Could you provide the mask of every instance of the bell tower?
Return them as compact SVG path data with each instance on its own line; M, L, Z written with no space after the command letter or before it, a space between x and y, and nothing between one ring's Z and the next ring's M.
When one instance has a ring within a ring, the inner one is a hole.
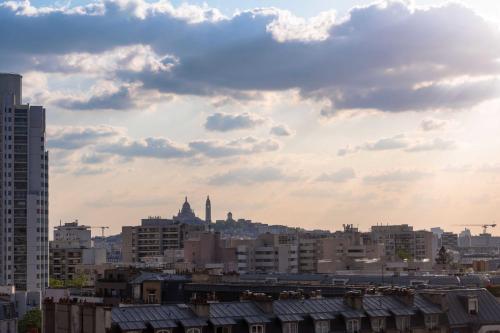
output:
M205 218L205 222L209 223L213 222L211 220L211 204L209 196L208 195L206 201Z

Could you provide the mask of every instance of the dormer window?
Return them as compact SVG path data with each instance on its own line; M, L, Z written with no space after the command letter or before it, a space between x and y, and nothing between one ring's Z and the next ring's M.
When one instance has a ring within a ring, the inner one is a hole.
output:
M373 331L378 333L384 330L385 330L385 318L383 317L372 317L370 320L371 326Z
M282 333L298 333L298 323L296 322L286 322L282 324Z
M255 325L251 325L250 328L250 333L265 333L265 326L261 324L257 324Z
M330 330L330 322L327 320L320 320L315 322L315 333L328 333Z
M433 329L437 327L438 325L439 314L426 314L424 317L425 324L426 328L431 329Z
M186 333L201 333L201 328L188 328L186 331Z
M348 319L346 322L346 329L348 333L355 333L360 331L360 320L358 319Z
M478 299L475 297L469 297L468 302L468 310L469 314L477 314L478 312Z
M400 331L408 331L410 328L410 317L408 316L397 316L396 319L396 328Z
M217 326L215 330L216 333L231 333L231 326Z

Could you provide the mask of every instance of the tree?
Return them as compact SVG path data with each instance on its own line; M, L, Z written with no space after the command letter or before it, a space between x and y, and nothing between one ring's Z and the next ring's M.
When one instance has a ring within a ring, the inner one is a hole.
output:
M81 288L85 287L87 283L87 278L85 277L86 276L82 274L80 275L79 275L75 278L71 280L67 281L66 285L69 287L80 288Z
M435 260L436 262L436 264L441 265L443 268L444 269L449 265L452 263L452 258L444 246L442 246L439 251L437 255Z
M19 319L18 326L18 332L21 333L26 333L30 331L28 330L37 329L39 333L40 331L41 333L42 319L42 313L40 309L36 308L28 311L20 321Z
M63 288L64 286L64 281L62 280L56 279L54 278L50 278L49 280L49 284L50 288Z
M412 259L412 257L410 253L406 250L402 248L398 248L396 251L396 255L402 260L408 260Z

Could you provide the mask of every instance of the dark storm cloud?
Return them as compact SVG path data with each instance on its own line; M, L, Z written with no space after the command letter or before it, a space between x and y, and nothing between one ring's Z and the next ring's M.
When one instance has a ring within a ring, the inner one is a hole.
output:
M165 64L159 68L146 67L141 70L116 69L112 75L119 80L142 84L143 88L179 94L243 96L244 91L278 91L297 88L303 97L328 101L328 106L321 113L328 117L344 109L375 109L391 112L418 110L467 108L498 96L500 89L499 81L493 77L500 74L500 32L469 9L457 4L414 10L397 1L353 9L348 18L331 25L327 38L314 40L277 38L285 27L275 24L281 12L271 9L242 12L230 18L216 19L216 12L207 10L197 14L195 22L189 15L180 16L174 9L146 4L140 1L106 1L77 9L39 10L20 4L6 3L0 6L0 32L0 45L9 45L0 56L0 70L33 70L59 71L57 61L37 61L41 56L45 59L75 52L99 53L119 47L141 44L149 46ZM88 101L114 108L115 104L92 99ZM461 77L473 78L465 82L452 81ZM172 63L169 55L179 60Z
M264 119L257 115L247 113L237 114L215 113L209 116L208 115L205 125L206 130L224 132L243 129L250 129L255 127L263 123Z

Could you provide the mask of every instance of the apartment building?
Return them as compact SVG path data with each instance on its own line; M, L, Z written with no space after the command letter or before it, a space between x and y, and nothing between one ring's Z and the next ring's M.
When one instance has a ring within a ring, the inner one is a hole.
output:
M408 259L425 260L423 259L433 260L438 247L434 242L434 235L432 232L423 230L418 231L414 231L412 226L405 224L401 225L382 225L372 226L370 236L371 240L375 243L383 244L385 248L385 261L395 261L403 259Z
M455 250L458 249L458 234L451 232L444 232L441 234L440 241L440 247L443 246L447 249Z
M42 106L22 105L22 76L15 74L0 74L0 173L2 188L0 192L0 285L15 285L17 291L43 291L48 285L48 250L48 153L46 149L45 122L45 110Z
M72 280L79 276L79 271L84 266L89 266L98 265L106 263L106 248L96 248L92 247L91 234L91 230L89 226L79 225L76 221L58 226L54 228L54 240L50 242L50 277L56 279L64 281Z
M206 228L203 223L194 223L182 222L177 220L158 217L149 217L141 220L141 226L126 226L122 227L122 260L126 263L141 262L147 260L152 257L163 257L166 250L184 249L184 241L197 233L203 232Z
M237 269L240 273L256 272L269 273L273 272L288 273L298 273L298 247L296 235L276 234L267 233L259 236L253 240L231 240L230 245L236 249Z
M298 232L298 258L299 262L298 267L298 271L301 273L313 273L317 272L317 267L320 251L321 240L325 238L329 237L330 233L318 232Z

